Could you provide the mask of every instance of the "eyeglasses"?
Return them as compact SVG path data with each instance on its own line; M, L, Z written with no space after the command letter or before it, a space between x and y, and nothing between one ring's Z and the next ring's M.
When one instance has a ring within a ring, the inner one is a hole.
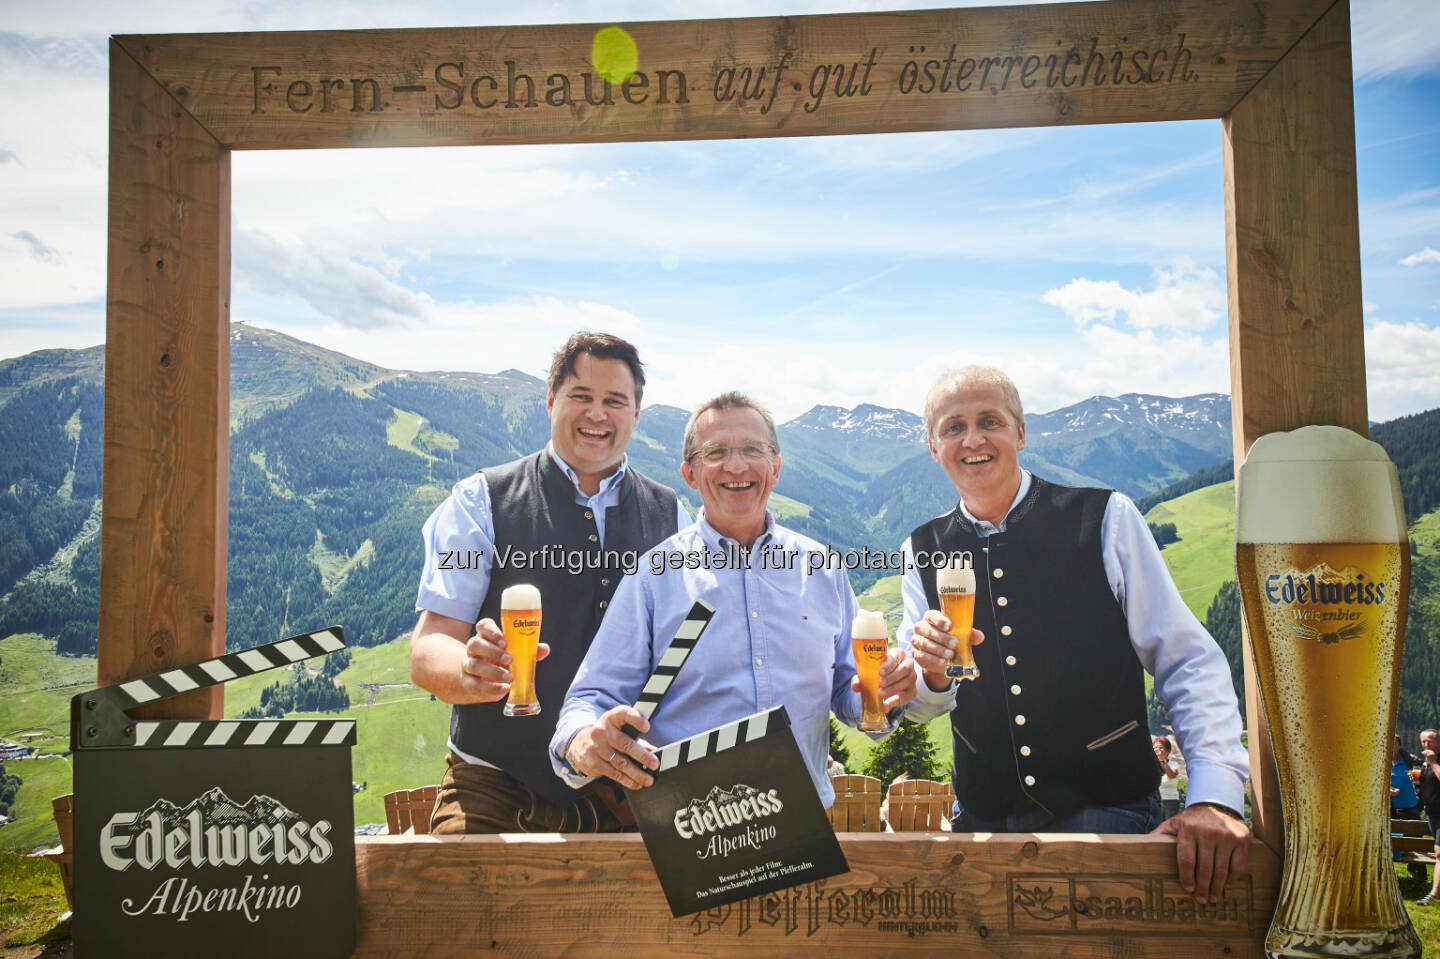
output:
M744 461L755 463L768 461L774 454L773 447L767 443L749 443L738 447L732 447L716 444L703 447L692 452L688 458L692 460L698 457L706 465L719 465L727 461L733 452L738 452Z

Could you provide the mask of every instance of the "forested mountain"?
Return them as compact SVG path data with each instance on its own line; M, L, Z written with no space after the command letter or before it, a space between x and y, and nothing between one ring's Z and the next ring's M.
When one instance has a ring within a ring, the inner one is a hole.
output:
M420 525L458 478L542 447L548 434L543 382L522 372L395 372L252 326L236 325L232 331L228 646L239 649L329 622L342 622L352 643L371 646L403 634L410 626L421 553ZM54 638L63 653L92 653L95 643L103 350L47 351L0 363L0 635L34 631ZM838 549L892 550L918 524L953 507L956 492L926 450L923 423L914 413L861 404L855 408L817 407L780 426L784 460L776 507L786 523ZM1030 413L1023 463L1055 479L1142 493L1219 459L1228 448L1229 402L1216 394L1180 399L1130 394L1117 398L1097 397L1051 413ZM678 465L686 412L672 407L646 406L629 452L634 466L676 489L694 511L699 499L680 480ZM1402 464L1417 490L1438 473L1422 443L1434 427L1397 421L1415 449ZM888 571L875 570L854 575L857 590Z
M1372 426L1370 437L1382 445L1397 465L1406 515L1412 520L1440 506L1440 408L1400 418Z

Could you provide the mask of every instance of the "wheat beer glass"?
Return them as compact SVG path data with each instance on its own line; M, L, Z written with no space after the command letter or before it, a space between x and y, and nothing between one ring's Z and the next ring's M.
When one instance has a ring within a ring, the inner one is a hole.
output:
M862 714L858 728L863 731L882 731L888 728L879 689L879 670L886 657L888 648L888 632L882 613L862 610L855 617L852 628L852 644L856 670L859 679L862 704Z
M503 712L507 716L526 716L539 714L541 710L534 684L537 647L541 628L541 600L538 588L527 584L517 584L504 589L501 598L502 630L512 661L509 668L513 675L509 693Z
M961 640L952 663L945 668L945 676L959 680L974 680L980 675L969 639L973 624L976 589L974 571L962 558L954 557L947 566L938 567L936 583L941 613L951 621L950 633Z
M1402 904L1391 861L1388 796L1392 736L1407 603L1409 549L1396 470L1380 446L1339 427L1307 427L1293 432L1265 435L1255 442L1239 472L1237 508L1237 568L1255 668L1278 768L1284 823L1285 854L1276 911L1265 942L1270 957L1419 957L1422 949Z

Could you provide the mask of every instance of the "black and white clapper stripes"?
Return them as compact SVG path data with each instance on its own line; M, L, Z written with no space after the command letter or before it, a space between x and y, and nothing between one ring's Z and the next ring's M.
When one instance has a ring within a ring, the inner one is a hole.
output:
M79 693L71 702L74 797L75 951L79 954L134 959L199 954L211 959L249 959L256 955L301 955L315 959L344 959L354 954L357 907L351 750L356 741L355 719L153 719L146 715L152 705L169 701L184 715L176 698L346 648L343 630L336 626Z
M635 704L635 709L649 720L658 708L702 633L713 617L716 609L703 600L696 600L648 680Z
M126 714L135 707L216 685L346 648L342 628L335 626L193 664L148 675L81 694L72 699L72 746L78 749L116 747L171 748L319 745L353 745L355 741L355 720L272 720L146 721L133 719Z
M689 738L660 748L656 754L660 761L659 771L662 772L731 748L738 744L748 743L764 737L769 729L772 715L783 707L773 708L699 734Z

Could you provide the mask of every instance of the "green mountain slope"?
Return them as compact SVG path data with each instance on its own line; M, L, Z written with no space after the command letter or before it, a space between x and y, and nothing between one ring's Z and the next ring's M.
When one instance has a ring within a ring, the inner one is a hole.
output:
M1178 543L1167 546L1162 554L1188 608L1203 622L1209 605L1225 581L1234 579L1234 482L1230 481L1198 490L1152 508L1145 518L1150 523L1174 523L1180 538Z

